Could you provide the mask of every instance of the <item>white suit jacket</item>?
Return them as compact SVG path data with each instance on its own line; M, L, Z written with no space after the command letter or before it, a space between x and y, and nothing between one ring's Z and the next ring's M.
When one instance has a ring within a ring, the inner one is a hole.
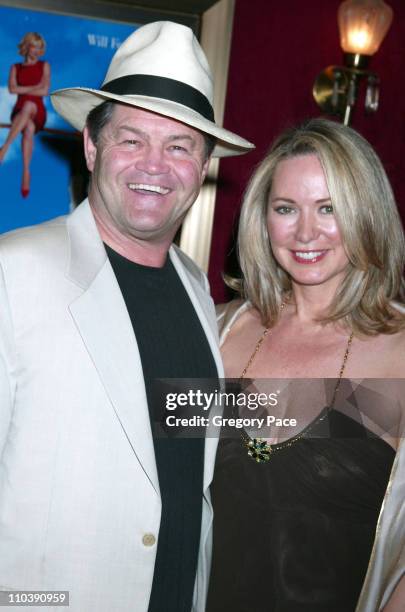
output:
M71 612L147 612L157 548L143 535L152 534L157 537L160 523L161 501L140 357L132 327L123 299L97 230L89 205L86 200L72 215L35 227L16 231L0 239L0 590L69 590ZM170 257L193 304L212 350L221 377L222 373L213 303L206 290L205 275L182 253L172 246ZM212 512L207 490L212 477L217 440L206 439L201 541L194 597L194 611L204 611L210 559ZM23 607L30 611L44 608Z

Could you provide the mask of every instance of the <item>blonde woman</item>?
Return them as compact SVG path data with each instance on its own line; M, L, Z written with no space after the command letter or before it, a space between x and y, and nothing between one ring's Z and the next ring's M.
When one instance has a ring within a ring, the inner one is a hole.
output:
M246 193L240 219L239 246L242 280L235 283L243 298L222 307L219 318L225 371L229 378L249 378L248 390L277 394L277 405L265 408L274 423L258 432L246 429L220 441L212 493L215 515L213 565L208 611L246 612L256 608L268 612L354 612L369 563L376 527L401 431L405 372L405 317L403 313L405 249L403 231L390 186L380 161L369 144L353 130L321 118L282 133L254 174ZM397 584L405 568L399 567L395 575Z
M11 144L20 133L22 134L22 146L23 168L21 187L21 193L24 198L29 195L30 187L30 163L32 158L34 134L44 128L46 117L46 112L42 97L48 95L50 83L50 67L48 62L38 59L45 53L46 43L42 36L35 32L29 32L23 37L18 46L19 52L24 58L23 62L12 65L9 76L8 87L11 94L19 94L11 115L11 127L6 140L0 150L0 162L2 162Z

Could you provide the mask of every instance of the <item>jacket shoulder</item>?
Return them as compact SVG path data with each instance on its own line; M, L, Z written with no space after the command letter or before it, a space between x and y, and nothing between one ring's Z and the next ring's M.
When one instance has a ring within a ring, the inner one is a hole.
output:
M23 257L29 260L36 257L54 257L56 253L66 249L67 243L67 231L66 224L67 216L63 216L35 226L26 227L11 231L5 234L0 237L0 258L8 260Z
M197 264L185 253L181 249L175 245L172 245L171 250L173 250L176 255L182 264L187 270L195 279L195 280L205 288L209 290L208 280L205 274Z
M64 278L68 264L70 248L65 216L36 226L18 229L0 237L0 264L5 282L10 291L14 287L42 287L45 283L52 284L56 278Z

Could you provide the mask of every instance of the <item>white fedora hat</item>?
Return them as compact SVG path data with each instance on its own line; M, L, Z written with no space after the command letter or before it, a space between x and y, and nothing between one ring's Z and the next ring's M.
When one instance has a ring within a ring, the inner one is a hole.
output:
M178 120L218 139L213 153L216 157L238 155L254 148L252 143L215 124L213 108L213 86L210 68L204 53L190 28L173 22L161 21L148 24L139 28L124 41L113 57L101 89L93 89L84 87L66 88L51 93L51 99L55 110L78 130L83 131L88 113L95 107L107 100L113 100L145 109Z

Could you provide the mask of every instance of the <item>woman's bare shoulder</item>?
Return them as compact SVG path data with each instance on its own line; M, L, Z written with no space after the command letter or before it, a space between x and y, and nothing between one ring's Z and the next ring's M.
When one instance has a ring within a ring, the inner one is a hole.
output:
M217 321L221 344L237 335L248 326L253 321L260 321L260 317L258 313L249 302L241 299L239 299L223 304L216 305Z
M227 377L234 378L238 378L246 365L246 363L253 350L258 338L263 332L263 326L261 325L259 313L254 309L250 303L246 302L236 312L233 317L223 329L220 335L221 352Z
M216 314L218 319L227 316L231 312L236 312L244 303L244 299L238 298L240 299L235 299L228 302L217 304L215 306Z
M230 330L243 314L248 307L248 303L242 299L235 299L229 302L216 305L216 311L218 330L221 342L223 342L225 338L229 333Z
M405 378L405 330L401 330L395 334L385 336L386 340L387 359L389 359L395 369L401 377Z
M363 363L363 367L369 373L368 378L405 378L405 329L393 334L380 334L377 336L365 339L358 346L360 353L358 356Z
M393 334L387 334L381 335L382 342L382 346L388 350L393 351L397 354L400 353L404 360L405 365L405 329L397 332Z
M235 299L229 302L218 304L215 306L218 323L224 320L229 324L232 320L232 328L240 326L243 321L252 317L252 313L256 313L256 310L252 306L249 301L241 299Z

